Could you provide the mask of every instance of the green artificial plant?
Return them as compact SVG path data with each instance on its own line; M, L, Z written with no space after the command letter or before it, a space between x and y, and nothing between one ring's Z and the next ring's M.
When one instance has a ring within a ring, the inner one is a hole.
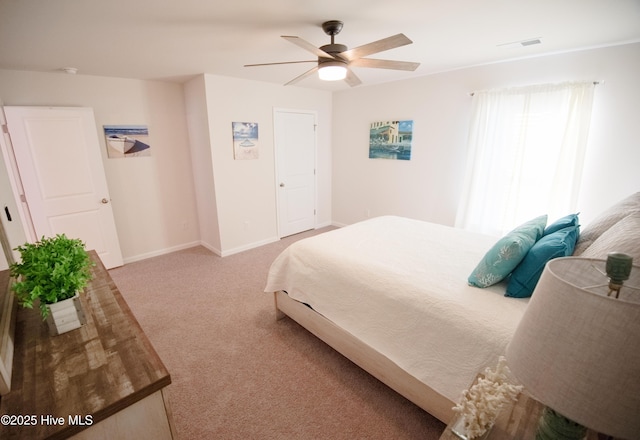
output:
M92 276L91 268L94 264L85 249L84 243L79 239L70 239L63 234L59 234L54 237L48 238L43 237L39 242L23 244L15 249L21 253L21 263L10 264L10 275L16 278L16 282L11 286L22 307L33 308L34 301L39 300L42 317L46 319L49 313L47 305L73 297L86 286Z

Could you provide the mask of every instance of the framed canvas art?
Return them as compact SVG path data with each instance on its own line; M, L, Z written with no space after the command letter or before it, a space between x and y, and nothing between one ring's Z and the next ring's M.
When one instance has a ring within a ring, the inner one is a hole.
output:
M370 129L369 159L411 160L411 153L413 130L413 120L405 120L403 121L389 121L375 122L371 124Z
M237 160L246 160L257 159L259 156L258 141L258 123L250 122L232 122L234 154L234 158Z
M144 125L104 125L104 130L108 156L110 158L126 158L146 156L151 156L151 151L148 139L148 127Z

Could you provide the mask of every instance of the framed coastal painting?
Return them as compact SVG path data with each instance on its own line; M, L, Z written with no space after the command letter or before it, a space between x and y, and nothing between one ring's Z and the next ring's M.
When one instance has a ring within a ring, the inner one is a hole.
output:
M232 122L234 157L237 160L245 160L258 159L259 155L258 142L258 123L252 122Z
M370 128L369 158L374 159L407 160L411 160L411 154L413 130L413 120L403 120L401 121L384 121L371 123Z
M104 130L108 156L110 158L125 158L151 156L151 150L148 138L149 134L147 125L104 125Z

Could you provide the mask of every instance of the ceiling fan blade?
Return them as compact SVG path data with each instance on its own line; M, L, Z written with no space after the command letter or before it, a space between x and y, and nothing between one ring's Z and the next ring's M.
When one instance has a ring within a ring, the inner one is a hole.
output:
M276 65L289 64L308 63L312 62L313 63L317 63L317 60L306 60L304 61L299 61L281 62L267 63L251 64L247 64L243 66L246 67L252 67L261 66Z
M334 59L335 57L322 50L318 48L312 44L301 38L296 36L281 36L281 37L302 48L310 52L319 57L322 57Z
M319 68L320 67L316 66L311 69L307 71L295 78L283 85L292 85L296 83L309 76L318 70Z
M355 74L350 68L347 72L347 77L346 75L345 81L349 86L353 87L361 84L362 82Z
M389 60L384 60L364 58L359 58L350 62L349 65L356 67L377 68L397 70L414 71L419 67L420 63L412 62Z
M413 42L402 33L396 35L363 45L341 53L341 57L351 61L365 56L384 51L410 44Z

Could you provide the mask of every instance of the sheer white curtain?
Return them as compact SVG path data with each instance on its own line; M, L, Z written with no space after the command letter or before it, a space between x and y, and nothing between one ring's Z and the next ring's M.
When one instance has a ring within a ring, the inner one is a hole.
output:
M549 222L575 211L583 165L592 107L594 82L543 85L479 92L474 94L464 189L456 220L456 226L490 234L501 235L521 223L539 215L548 214Z

